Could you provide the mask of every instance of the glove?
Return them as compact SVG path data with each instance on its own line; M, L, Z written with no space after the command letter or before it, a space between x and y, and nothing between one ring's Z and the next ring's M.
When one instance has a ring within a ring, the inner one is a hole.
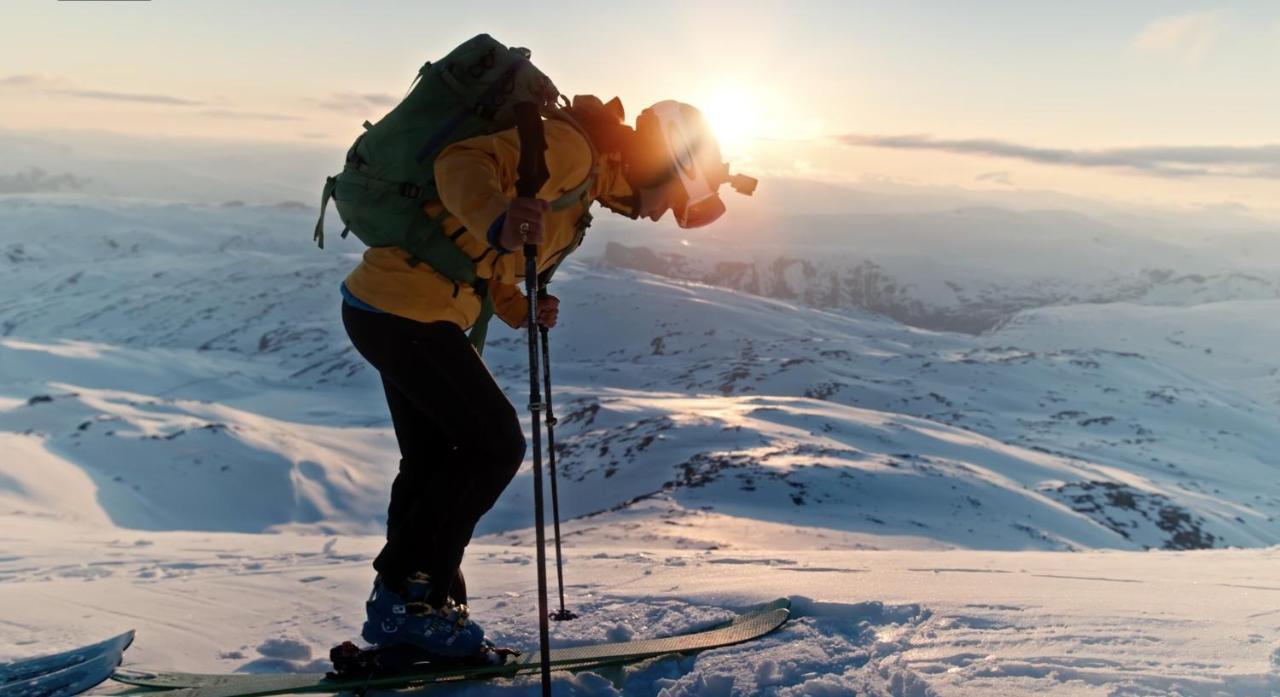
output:
M560 300L555 296L548 294L541 294L537 300L537 323L548 328L553 328L557 323Z
M531 198L515 198L510 202L497 242L504 250L515 251L525 244L541 244L543 237L543 216L549 209L549 204L541 199Z

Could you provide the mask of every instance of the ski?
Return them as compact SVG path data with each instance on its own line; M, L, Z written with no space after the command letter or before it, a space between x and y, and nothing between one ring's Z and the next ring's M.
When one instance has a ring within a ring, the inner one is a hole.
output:
M134 631L129 631L105 641L56 654L17 660L0 665L0 697L68 697L87 690L109 678L120 663L124 653L134 639Z
M398 688L430 683L510 677L539 672L542 657L535 653L508 658L503 664L471 667L416 665L404 672L389 676L355 677L330 676L323 674L288 674L262 675L173 673L120 670L111 677L117 681L146 688L170 690L165 697L257 697L293 693L331 693L379 688ZM783 598L743 614L730 621L699 631L662 638L552 649L549 656L551 667L561 671L580 671L638 662L663 655L694 653L741 643L762 637L781 627L789 617L789 601Z

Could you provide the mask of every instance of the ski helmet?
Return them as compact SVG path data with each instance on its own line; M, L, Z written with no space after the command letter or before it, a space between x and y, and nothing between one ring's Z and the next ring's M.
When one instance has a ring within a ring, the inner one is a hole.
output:
M728 163L722 163L719 145L701 113L693 106L672 100L657 103L641 112L636 120L635 137L627 161L626 177L634 189L667 187L670 197L669 204L680 228L702 227L718 219L726 210L717 192L720 184L729 183L741 193L752 195L757 181L742 175L730 175Z

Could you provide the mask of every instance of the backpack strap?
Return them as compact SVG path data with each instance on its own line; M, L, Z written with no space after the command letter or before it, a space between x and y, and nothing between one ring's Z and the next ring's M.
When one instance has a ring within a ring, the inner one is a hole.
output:
M589 195L589 193L597 178L599 169L597 165L593 164L586 178L578 185L565 193L550 204L551 210L556 211L565 209L584 201Z
M489 323L495 313L495 307L489 285L488 279L478 279L471 285L476 293L481 296L482 302L480 311L468 335L469 340L478 354L482 355Z
M545 291L546 285L550 283L552 277L567 257L571 253L579 247L585 237L586 231L591 225L593 217L590 211L590 201L575 225L575 239L572 245L566 248L551 267L539 274L539 282L540 292Z
M546 145L540 115L537 111L528 107L523 107L517 111L517 127L522 153L518 166L519 180L516 184L522 195L532 196L539 190L548 176L545 154ZM549 111L570 124L582 135L590 151L592 164L588 175L580 184L553 201L550 205L553 210L562 210L578 203L585 203L586 208L576 224L578 240L575 249L591 222L589 194L598 176L597 154L594 146L584 130L574 120L561 110L553 109ZM496 312L488 279L475 278L471 283L473 289L482 299L481 309L468 336L477 353L482 354L489 323ZM539 276L540 285L545 286L550 280L560 262Z
M329 203L332 198L337 182L337 177L331 176L327 178L322 191L322 199L320 213L315 229L313 240L316 241L320 249L324 249L324 224L326 211Z
M547 118L563 122L571 126L583 139L587 145L590 153L591 167L586 177L579 185L566 192L550 204L553 210L562 210L580 202L585 202L590 208L590 202L587 200L599 174L599 154L595 145L585 128L563 107L550 107L542 109L542 115Z

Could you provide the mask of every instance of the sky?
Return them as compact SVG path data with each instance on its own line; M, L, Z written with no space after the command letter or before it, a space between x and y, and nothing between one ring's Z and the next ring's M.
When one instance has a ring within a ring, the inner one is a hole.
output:
M480 31L533 50L535 61L566 94L620 95L631 116L652 102L673 97L705 108L736 168L763 176L790 176L842 183L873 181L1000 191L1045 190L1136 204L1233 209L1280 217L1280 2L1004 2L587 2L535 3L493 0L483 3L376 0L200 0L102 1L6 0L0 32L0 130L86 129L164 137L307 143L344 150L365 119L375 120L400 98L420 65Z

